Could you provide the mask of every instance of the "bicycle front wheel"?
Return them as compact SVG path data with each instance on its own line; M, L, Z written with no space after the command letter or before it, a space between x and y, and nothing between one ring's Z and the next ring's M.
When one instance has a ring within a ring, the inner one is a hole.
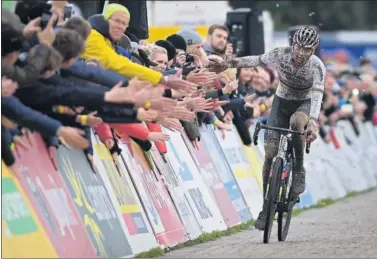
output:
M263 241L264 243L268 243L270 238L271 232L273 225L273 221L275 216L277 205L277 201L279 192L280 184L280 177L282 172L283 166L283 160L279 157L277 157L273 165L272 172L272 176L269 177L268 190L268 196L267 194L268 199L267 201L266 222L264 230L264 236Z
M286 179L284 184L285 188L283 187L282 195L282 199L280 202L283 208L278 210L278 240L281 241L285 241L288 234L290 224L292 215L292 212L297 200L294 196L293 198L292 189L293 176L291 170L292 166L289 169L288 179Z
M278 212L278 240L281 241L285 241L288 234L289 229L292 215L293 208L296 202L297 201L289 201L287 205L288 209L288 211L287 212L281 211Z

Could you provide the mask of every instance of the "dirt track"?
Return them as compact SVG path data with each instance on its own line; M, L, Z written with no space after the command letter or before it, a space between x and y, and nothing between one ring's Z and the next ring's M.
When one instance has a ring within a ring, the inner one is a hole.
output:
M346 199L324 208L309 210L292 219L290 232L285 242L278 242L275 225L272 233L270 244L262 244L263 233L254 229L243 232L211 242L206 243L195 246L173 251L165 255L165 257L184 258L209 258L232 257L255 258L320 258L341 257L346 258L377 257L377 190Z

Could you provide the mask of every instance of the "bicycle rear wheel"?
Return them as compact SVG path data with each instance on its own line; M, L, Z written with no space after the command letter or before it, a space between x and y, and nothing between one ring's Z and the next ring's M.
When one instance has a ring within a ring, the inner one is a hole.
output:
M275 216L277 205L277 200L279 191L280 183L280 177L282 172L283 160L279 157L277 157L273 165L272 171L272 175L269 179L268 188L268 196L267 194L268 199L267 201L266 222L264 230L264 236L263 241L264 243L268 243L270 238L271 232L273 225L273 221Z

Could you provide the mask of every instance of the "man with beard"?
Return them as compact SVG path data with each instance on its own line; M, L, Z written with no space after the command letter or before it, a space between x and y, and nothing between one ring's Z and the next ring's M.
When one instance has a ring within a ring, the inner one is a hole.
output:
M232 44L229 44L228 41L229 31L227 27L223 25L215 24L209 27L207 38L207 43L203 44L203 47L207 54L208 55L217 55L221 57L225 60L232 60L233 50Z
M318 131L317 121L319 117L323 95L326 69L323 63L317 56L313 55L319 43L319 35L313 28L305 27L300 29L294 34L292 47L288 47L276 48L260 56L252 56L237 58L231 61L229 65L236 68L253 67L262 65L266 66L275 64L279 75L280 83L276 91L267 125L276 127L287 128L297 131L303 131L307 125L306 136L294 136L293 141L295 156L295 161L293 169L294 181L292 186L295 197L304 192L305 188L305 170L303 166L304 153L303 153L305 138L310 142L314 141L317 137ZM264 197L266 192L268 177L272 163L273 158L277 155L279 145L280 135L277 131L265 131L265 160L263 168L263 187ZM255 227L260 230L264 230L266 217L266 203L264 202L263 209L259 215L255 223Z

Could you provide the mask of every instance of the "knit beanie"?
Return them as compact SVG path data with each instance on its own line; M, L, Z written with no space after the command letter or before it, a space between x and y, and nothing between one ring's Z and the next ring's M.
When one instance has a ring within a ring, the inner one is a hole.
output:
M103 12L104 19L107 21L108 20L109 20L112 15L116 12L122 12L127 14L129 18L131 18L129 10L124 6L120 4L114 3L110 4L108 4L105 8Z
M170 42L166 40L159 40L155 42L156 45L162 47L167 50L168 58L169 61L173 59L176 55L176 49L174 45Z
M170 42L174 45L176 49L180 49L185 51L186 53L187 48L187 44L184 38L181 36L177 34L173 34L166 38L166 40Z

